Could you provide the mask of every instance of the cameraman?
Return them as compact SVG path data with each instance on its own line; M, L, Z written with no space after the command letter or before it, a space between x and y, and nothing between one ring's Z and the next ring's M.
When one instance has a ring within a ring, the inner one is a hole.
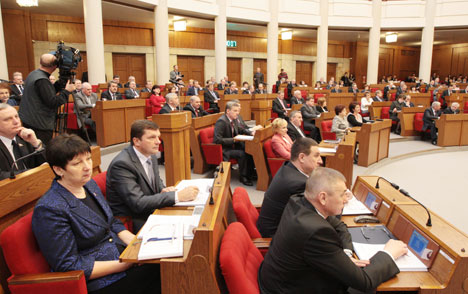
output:
M71 92L75 91L75 85L69 82L66 83L65 89L61 89L50 82L49 77L51 73L55 71L57 67L56 57L52 54L43 54L40 59L40 68L35 70L29 74L25 82L25 87L19 110L19 115L24 126L33 130L41 141L46 145L52 139L57 110L62 105L68 102L68 98Z

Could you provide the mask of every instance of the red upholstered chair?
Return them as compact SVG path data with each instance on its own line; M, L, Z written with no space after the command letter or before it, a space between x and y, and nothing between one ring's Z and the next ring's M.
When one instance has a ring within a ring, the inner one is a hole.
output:
M37 294L59 293L76 294L86 294L87 290L85 278L83 271L58 272L51 272L49 265L42 254L34 236L31 226L32 211L4 230L0 237L0 244L2 248L5 260L12 275L8 279L8 286L12 294L28 294L32 293Z
M468 113L468 101L466 102L465 103L463 109L464 107L464 110L463 112L465 113Z
M268 168L269 166L271 177L273 178L276 174L279 169L283 164L286 160L282 158L277 158L272 149L271 144L271 139L269 139L264 142L263 148L267 158Z
M276 84L272 86L272 93L277 93L277 89Z
M288 89L286 86L284 89L284 95L287 100L289 97Z
M417 131L422 132L423 122L423 113L415 113L413 124L414 126L414 130Z
M214 138L214 126L200 130L200 135L199 133L201 144L202 150L207 164L215 165L219 165L223 161L222 146L219 144L213 144Z
M322 138L324 140L336 140L336 135L333 131L332 133L331 131L333 121L331 120L325 120L321 122Z
M322 93L317 93L319 94L314 94L314 102L317 103L317 101L320 97L324 97L326 95Z
M390 117L389 113L390 107L382 107L381 114L381 118L384 119L389 119Z
M99 89L99 85L92 85L92 91L93 93L97 93L98 89Z
M254 294L259 293L259 288L257 280L258 270L260 265L263 260L263 256L255 246L250 238L248 233L243 225L237 221L229 225L225 232L221 243L219 260L220 262L220 266L230 294Z
M256 223L259 216L259 212L257 210L252 204L249 197L248 193L245 188L241 187L237 187L234 191L232 198L232 203L234 211L238 221L242 223L246 229L251 239L257 238L261 238L261 235L256 227Z
M390 101L395 101L396 97L396 93L392 93L390 99Z
M67 103L65 106L65 110L64 110L67 114L67 129L76 130L80 129L79 128L77 122L77 117L74 111L74 103Z
M275 111L274 113L272 109L271 112L271 118L276 119L274 118L278 118L278 115Z
M307 91L303 90L301 90L301 97L305 99L307 98Z
M378 89L379 91L379 88L371 88L371 93L375 93Z
M145 117L147 117L147 118L152 116L153 111L152 110L152 106L150 104L150 99L145 99Z

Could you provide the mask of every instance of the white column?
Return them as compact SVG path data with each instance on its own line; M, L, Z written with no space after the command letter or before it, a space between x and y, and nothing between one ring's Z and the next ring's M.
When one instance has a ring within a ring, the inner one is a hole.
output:
M7 61L6 52L5 42L4 38L3 23L1 11L1 4L0 7L0 79L9 80L8 71Z
M170 72L173 65L169 65L169 38L168 9L167 0L159 0L159 5L154 9L155 25L155 29L156 65L156 83L159 85L164 85L169 82Z
M84 0L83 2L85 27L86 45L86 50L88 70L88 81L93 85L106 82L105 70L104 53L103 28L102 19L102 7L101 0ZM113 78L110 76L109 80Z
M322 78L327 79L327 58L328 58L327 54L328 48L328 0L320 0L320 12L321 22L318 28L317 37L317 60L315 68L316 68L316 79L319 80Z
M372 7L373 25L370 29L369 37L368 56L367 74L366 81L367 84L376 84L378 80L378 69L379 55L380 39L381 17L381 0L372 0Z
M271 15L270 17L270 21L267 26L267 82L266 80L267 85L266 89L270 92L277 79L278 49L278 22L279 0L270 0L270 11Z
M422 36L421 49L419 71L419 77L428 83L430 79L431 73L432 58L434 37L434 24L436 7L437 5L436 0L426 0L425 25L422 31Z
M217 2L219 9L218 14L215 18L215 68L216 80L219 81L227 75L227 44L226 46L227 38L227 18L226 14L227 4L227 0L218 0ZM242 81L238 81L239 85Z

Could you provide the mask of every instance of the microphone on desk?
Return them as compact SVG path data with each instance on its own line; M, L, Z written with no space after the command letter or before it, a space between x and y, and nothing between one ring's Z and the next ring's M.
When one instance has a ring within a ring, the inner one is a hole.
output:
M215 167L214 178L212 186L210 190L210 199L209 204L212 205L214 204L214 200L213 196L214 186L218 175L219 169L220 171L220 166ZM221 164L222 166L222 163Z
M393 183L382 177L379 177L376 183L375 188L378 189L380 188L379 184L379 180L382 179L383 179L387 182L394 188L397 190L399 190L399 186L397 184Z
M31 153L19 158L14 161L10 168L10 174L9 178L11 179L15 179L16 177L14 173L14 168L17 163L23 160L36 155L43 152L44 150L45 152L45 148L40 148Z
M402 189L398 190L404 195L410 198L416 202L423 207L426 211L428 215L428 219L426 225L427 226L432 226L431 216L429 210L420 202L411 196L406 190Z

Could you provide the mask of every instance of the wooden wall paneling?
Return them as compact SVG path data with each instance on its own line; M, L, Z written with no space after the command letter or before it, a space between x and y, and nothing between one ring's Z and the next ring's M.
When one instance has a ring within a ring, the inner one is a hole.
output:
M171 38L170 39L170 47L181 48L188 48L201 49L214 50L214 33L208 33L187 31L181 32L170 31Z
M367 74L368 52L368 47L367 43L356 42L356 52L355 59L356 64L354 73L356 77L356 81L358 85L358 87L363 88L365 82L366 84L367 80Z
M48 41L48 37L47 24L46 18L41 15L35 14L31 14L31 20L32 38L33 40L44 41Z
M418 50L412 50L403 48L400 50L399 59L400 57L399 65L400 69L399 70L399 77L403 79L412 74L415 73L418 75L419 67L420 55L420 51Z
M46 26L47 24L48 40L51 42L58 42L62 40L66 43L86 43L84 27L83 23L60 22L52 21L47 21Z
M392 48L382 48L381 46L379 53L379 62L378 77L379 79L384 75L394 74L393 70L394 54L394 49Z
M149 46L154 46L153 37L153 29L143 28L125 27L117 26L113 26L103 25L104 42L105 44L124 45Z
M241 69L242 59L240 58L227 58L227 73L230 81L234 81L237 83L239 90L242 85L241 74Z
M293 54L293 45L294 41L292 39L290 40L279 40L279 47L278 53L281 54Z
M467 76L468 72L468 44L467 46L459 47L452 48L451 73L450 71L450 73L454 75L462 74Z
M296 64L296 80L298 83L302 80L304 80L307 85L311 87L315 85L314 84L312 80L312 67L313 63L309 62L297 61Z
M332 77L336 78L335 79L335 81L337 81L336 72L337 64L335 63L327 63L327 77L326 81L328 82L331 78ZM320 80L320 77L319 78Z
M143 85L146 80L146 63L145 54L133 54L113 53L113 75L119 75L122 85L127 82L128 77L131 75L135 76L136 82Z
M344 46L340 44L330 44L329 42L328 47L328 56L331 57L335 57L340 58L344 57Z
M316 42L310 42L297 40L293 40L293 54L296 55L315 56L316 56L316 52L317 44Z
M3 9L2 14L4 30L4 35L8 68L8 77L11 79L14 72L18 71L23 73L23 80L34 68L34 58L31 37L31 25L29 12L25 11Z
M76 74L76 78L82 80L82 78L83 72L87 72L88 71L87 64L87 56L86 52L82 51L80 52L82 59L82 60L79 64L76 70L75 69Z
M200 56L187 56L177 55L177 63L180 71L184 76L183 81L187 81L190 79L198 80L202 86L204 83L204 57Z
M247 36L231 35L228 33L227 39L229 40L233 40L237 42L237 48L233 49L227 49L230 50L240 51L247 52L267 52L267 40L266 38L256 37Z
M264 82L267 83L267 60L265 59L254 59L253 68L253 75L255 75L257 68L260 67L261 69L261 71L264 75ZM267 85L270 86L272 85Z
M442 77L444 77L451 73L452 55L452 49L453 49L451 45L447 45L443 46L435 46L433 47L432 70L439 74Z

